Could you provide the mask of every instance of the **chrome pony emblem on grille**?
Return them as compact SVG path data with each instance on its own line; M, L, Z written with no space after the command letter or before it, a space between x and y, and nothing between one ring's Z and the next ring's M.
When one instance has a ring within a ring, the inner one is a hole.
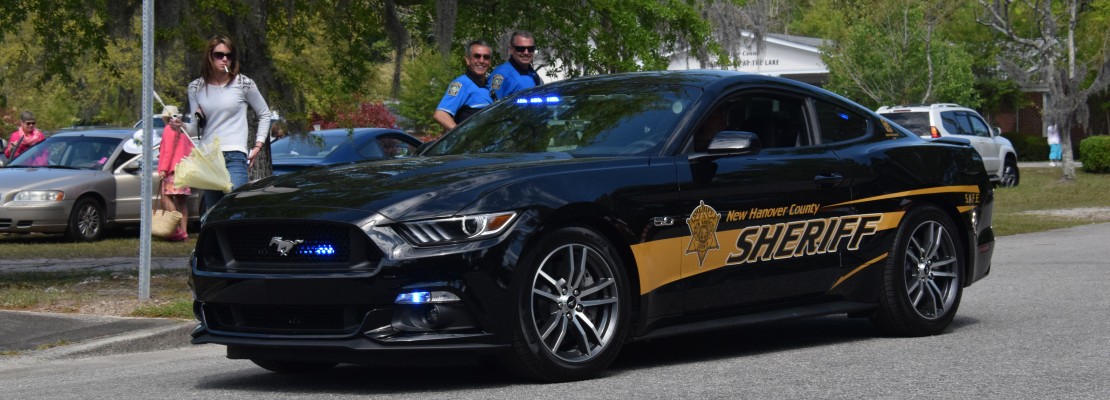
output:
M293 247L304 242L304 240L296 239L298 240L283 240L283 238L279 236L274 236L271 240L268 246L277 245L277 250L281 256L287 256L289 252L293 249Z

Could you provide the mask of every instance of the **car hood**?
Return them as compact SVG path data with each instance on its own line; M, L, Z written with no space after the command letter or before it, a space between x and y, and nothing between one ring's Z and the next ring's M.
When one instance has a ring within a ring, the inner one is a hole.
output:
M289 159L287 160L281 160L280 162L276 161L272 163L272 170L274 175L280 175L319 166L324 165L323 159Z
M260 216L281 216L293 218L317 218L349 220L353 218L334 214L340 210L356 211L358 215L376 212L394 220L422 219L454 215L490 191L526 177L542 175L555 168L562 172L584 168L607 160L596 158L574 158L564 153L543 153L539 154L512 154L424 157L336 165L266 178L228 196L213 209L212 216L215 220L226 218ZM269 211L250 212L256 208L267 208Z
M85 185L89 184L91 179L103 172L95 170L83 170L52 168L30 167L6 168L0 168L0 193L9 193L14 190L63 190L78 184Z

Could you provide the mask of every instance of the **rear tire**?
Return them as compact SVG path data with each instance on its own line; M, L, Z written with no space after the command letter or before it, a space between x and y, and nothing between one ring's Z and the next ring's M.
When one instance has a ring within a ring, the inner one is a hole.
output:
M953 320L961 300L965 259L963 248L953 235L957 232L948 215L936 207L926 206L908 211L899 229L883 272L882 293L879 310L871 320L886 333L905 336L921 336L932 335L942 332Z
M260 359L251 359L251 361L260 367L276 373L289 374L300 374L321 372L329 370L335 367L338 363L319 362L321 363Z
M82 198L77 201L71 212L67 229L66 236L72 240L79 242L89 242L99 240L102 236L105 229L104 210L96 200L91 198Z
M520 278L516 285L517 306L511 351L504 355L503 361L510 370L526 378L547 382L560 382L592 378L601 374L615 359L625 339L630 319L630 288L624 265L608 241L599 234L586 228L571 227L561 229L544 237L523 260Z

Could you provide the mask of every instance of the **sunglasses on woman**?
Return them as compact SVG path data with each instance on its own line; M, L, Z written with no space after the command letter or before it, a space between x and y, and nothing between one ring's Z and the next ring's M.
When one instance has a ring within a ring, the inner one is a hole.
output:
M234 53L230 53L220 52L217 51L212 53L212 58L217 60L222 59L226 59L230 60L234 58Z

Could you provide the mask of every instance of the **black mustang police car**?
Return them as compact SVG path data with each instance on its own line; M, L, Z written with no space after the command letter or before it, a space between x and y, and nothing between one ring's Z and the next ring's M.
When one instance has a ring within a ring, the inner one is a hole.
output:
M226 344L229 358L246 359L275 372L301 372L325 369L340 363L384 363L391 359L460 353L495 355L524 376L547 381L582 380L602 373L626 342L775 320L831 314L868 317L886 332L910 336L938 334L954 319L963 289L989 273L994 240L991 224L993 189L979 156L966 140L945 138L927 142L858 105L819 88L777 78L720 71L684 71L597 76L552 83L518 93L477 114L426 149L422 157L341 165L264 179L231 194L207 212L191 263L197 326L192 343Z

